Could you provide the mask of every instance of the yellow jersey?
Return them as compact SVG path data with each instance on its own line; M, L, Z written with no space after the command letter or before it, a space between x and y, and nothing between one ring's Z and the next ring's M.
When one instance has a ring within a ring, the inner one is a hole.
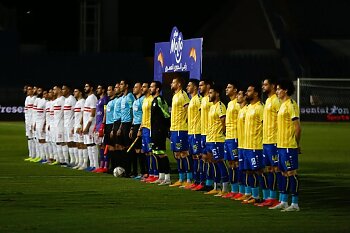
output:
M207 142L224 142L225 140L225 134L222 123L221 118L225 116L226 114L226 108L224 104L220 101L219 100L216 104L211 106L210 109L208 116L208 133L206 139Z
M208 95L202 98L201 107L201 135L207 135L208 133L208 116L210 108L213 104L212 102L209 102L209 97Z
M197 95L193 96L189 103L188 110L188 134L200 134L201 132L201 120L200 122L201 114L200 110L201 108L201 102L202 98L199 94L195 94Z
M238 144L238 148L243 149L244 149L245 145L244 134L245 133L244 129L245 125L245 121L246 113L248 105L246 105L241 108L240 109L238 113L237 120L237 132Z
M152 95L148 95L150 96L144 98L142 105L142 127L144 127L150 129L151 129L151 107L153 99L153 97Z
M188 131L187 116L187 110L186 106L188 105L190 101L188 96L186 92L182 90L181 90L175 94L174 95L172 99L171 120L171 125L170 130L173 131Z
M237 119L238 113L240 109L240 105L237 102L237 98L234 98L236 99L230 101L228 104L226 115L226 139L236 139L237 137Z
M263 114L264 108L261 102L259 100L257 103L253 104L249 104L247 108L245 122L245 144L244 148L247 149L259 149L257 150L263 149L262 139L263 137Z
M301 118L300 117L299 108L297 104L293 99L289 99L282 103L278 113L277 120L277 128L278 126L277 135L277 147L280 148L298 148L295 132L295 126L293 120Z
M276 94L275 94L268 98L267 98L266 102L264 106L263 123L263 144L276 144L277 142L277 116L279 109L281 105L280 101L277 96Z

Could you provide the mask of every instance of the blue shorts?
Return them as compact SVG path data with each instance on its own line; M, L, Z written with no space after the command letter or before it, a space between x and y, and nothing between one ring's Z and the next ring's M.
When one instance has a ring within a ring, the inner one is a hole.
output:
M151 135L150 129L146 128L142 128L142 149L144 153L147 153L152 152L152 148Z
M238 161L238 148L237 150L238 144L238 140L236 139L227 139L226 141L225 139L224 147L225 151L224 155L224 159L228 161Z
M224 142L207 142L206 145L207 152L212 154L213 155L213 159L216 160L223 159L224 157Z
M189 147L188 142L188 132L186 131L171 131L170 142L171 140L171 149L173 152L177 152L188 151Z
M207 153L206 144L206 135L201 135L201 150L202 154L206 154Z
M244 169L246 170L250 170L255 171L264 168L264 161L263 154L263 150L259 150L245 149L244 156Z
M278 148L278 162L279 160L278 166L280 170L284 172L298 169L298 149L296 148Z
M192 135L188 135L189 150L189 154L192 155L197 155L201 154L201 135L199 134L190 134Z
M245 170L244 167L244 155L245 149L239 148L238 149L238 170L242 171Z
M263 153L265 160L265 165L268 166L278 166L278 157L276 144L263 144Z

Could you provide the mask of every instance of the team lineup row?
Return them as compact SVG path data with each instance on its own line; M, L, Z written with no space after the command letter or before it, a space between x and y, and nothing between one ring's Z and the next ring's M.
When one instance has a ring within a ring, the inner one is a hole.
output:
M146 182L198 191L205 190L205 194L238 200L245 204L252 204L281 210L285 212L299 211L298 200L299 179L297 174L300 133L299 108L291 97L294 91L293 82L286 80L276 82L271 79L265 79L262 84L251 84L245 89L239 87L233 82L227 82L226 95L230 99L227 108L220 98L222 89L208 80L190 79L185 89L185 83L181 76L174 76L171 86L173 94L170 114L166 100L161 96L162 84L156 80L150 83L135 83L133 93L129 92L129 83L125 79L112 86L98 85L96 91L97 98L94 93L94 86L90 83L86 83L84 89L86 100L79 88L72 90L66 85L53 87L49 92L28 85L25 106L25 123L28 140L29 156L26 160L68 166L76 169L110 173L117 167L124 167L126 176L138 178ZM169 160L166 152L166 137L170 137L171 149L177 162L179 179L171 185ZM260 98L262 91L268 96L264 105ZM289 193L292 204L288 205Z

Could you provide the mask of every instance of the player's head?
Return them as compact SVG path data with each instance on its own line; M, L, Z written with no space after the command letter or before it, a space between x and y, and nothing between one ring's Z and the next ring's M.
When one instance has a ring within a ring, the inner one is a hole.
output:
M43 88L39 87L37 87L37 96L38 98L42 98L43 96Z
M227 84L225 91L226 95L226 96L231 97L237 95L238 87L238 85L233 81L229 81Z
M261 93L261 86L260 84L252 83L253 84L249 84L246 92L246 100L249 102L255 101L260 99Z
M289 97L293 95L295 91L295 88L293 82L290 80L281 80L277 82L277 91L276 91L278 98L282 99L286 97L287 96Z
M33 86L29 85L28 85L26 89L26 91L28 96L32 96L33 94Z
M106 94L106 90L107 90L106 86L102 84L99 84L98 86L97 84L96 93L99 97L100 96Z
M47 90L43 90L43 97L41 98L46 99L47 99L48 93L48 91Z
M62 94L64 97L68 97L71 93L71 90L69 86L65 84L65 85L62 86Z
M189 81L186 90L187 88L187 93L192 94L190 95L194 95L198 93L199 83L200 82L196 79L190 79Z
M53 88L53 96L56 98L62 95L62 90L60 85L55 85Z
M141 94L142 94L142 86L140 82L136 82L134 85L133 89L133 93L135 96Z
M83 92L81 88L75 88L73 92L74 97L77 99L78 99L82 98L83 94Z
M128 81L124 79L125 80L121 80L120 83L120 92L123 93L127 92L129 87L129 83Z
M27 89L28 85L24 85L23 89L23 93L26 94L27 93Z
M33 95L37 95L37 86L34 85L33 88Z
M150 86L150 94L154 96L154 95L159 94L160 94L162 87L162 86L161 82L157 81L153 81Z
M210 87L209 92L209 101L211 102L215 102L220 100L220 95L221 89L218 85L214 85Z
M239 88L237 94L237 103L241 104L246 102L246 88Z
M115 87L114 89L113 85L108 85L107 90L107 96L109 97L113 97L115 94Z
M184 83L184 81L182 77L178 75L176 75L173 79L171 85L171 90L175 92L176 92L183 89Z
M119 96L121 92L120 89L120 82L117 82L114 87L114 89L115 95Z
M271 93L271 92L275 92L276 90L276 80L273 78L265 78L263 81L262 85L262 89L263 93L266 93L267 95Z
M52 94L53 90L51 89L50 88L47 92L46 100L47 99L48 100L52 100L53 96L53 92Z
M148 95L146 94L150 93L150 84L148 82L144 82L142 85L142 95Z
M206 96L204 95L208 94L210 88L213 84L212 81L211 81L207 79L201 79L199 83L199 91L202 96Z
M84 90L85 94L89 94L88 95L93 93L94 87L94 85L90 82L86 82L84 88Z

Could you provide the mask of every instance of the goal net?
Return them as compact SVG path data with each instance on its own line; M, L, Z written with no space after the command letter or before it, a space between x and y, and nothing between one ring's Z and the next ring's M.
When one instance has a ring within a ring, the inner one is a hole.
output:
M308 121L350 121L350 79L322 79L302 78L298 78L297 83L297 101L300 108L301 120Z

